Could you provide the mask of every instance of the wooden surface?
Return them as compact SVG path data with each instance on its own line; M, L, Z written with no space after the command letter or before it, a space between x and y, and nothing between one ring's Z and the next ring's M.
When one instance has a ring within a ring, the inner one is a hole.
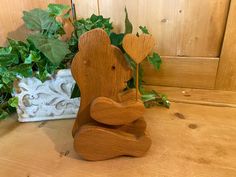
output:
M97 97L92 103L90 107L90 116L95 120L98 122L109 125L121 125L130 123L134 121L143 116L144 112L145 112L145 108L142 101L140 100L136 101L136 99L134 99L119 103L109 98L105 97Z
M209 58L195 57L190 59L189 57L178 57L162 56L163 62L161 66L160 71L156 71L153 66L146 62L143 63L144 75L143 81L144 79L145 84L150 85L157 85L168 86L183 87L198 88L213 89L215 85L215 82L218 64L218 58Z
M185 176L190 177L236 177L236 120L235 122L236 109L230 108L215 107L172 103L171 109L167 109L158 107L147 110L145 115L153 142L151 149L143 158L135 158L123 157L106 161L96 162L89 162L81 160L74 151L72 145L73 139L70 131L73 125L73 120L53 121L48 122L26 123L18 123L14 117L0 122L0 176L7 177L75 177L79 176L98 177L128 177L132 176L139 177L181 177Z
M150 137L146 136L142 133L142 135L136 134L137 131L131 133L124 131L120 129L117 130L100 126L89 125L85 125L81 127L80 132L75 135L74 140L75 138L74 146L75 150L80 154L80 156L87 160L97 161L101 160L105 160L125 155L130 156L139 157L144 156L146 152L147 152L151 145L151 141Z
M217 89L226 90L235 90L236 92L236 41L236 23L235 19L236 13L236 0L232 0L231 3L229 15L226 29L224 41L222 51L220 58L219 68L218 71L216 83L216 87Z
M90 31L80 37L79 46L79 51L73 60L72 65L72 74L80 88L81 94L81 103L78 115L73 130L73 135L77 131L80 126L87 123L93 121L90 117L90 106L93 100L98 97L107 97L113 99L114 101L118 101L118 94L124 90L126 86L126 82L131 78L131 72L125 59L120 49L110 44L110 40L106 32L100 29L96 29L91 31Z
M139 1L133 0L99 0L101 13L107 17L110 17L117 31L124 31L124 22L125 16L124 9L126 5L128 11L130 20L134 26L134 31L137 32L139 24L147 27L155 38L157 43L156 48L161 55L176 56L186 56L209 57L215 57L219 56L224 33L229 4L230 0L212 0L208 1L200 0L149 0L147 1L143 0Z

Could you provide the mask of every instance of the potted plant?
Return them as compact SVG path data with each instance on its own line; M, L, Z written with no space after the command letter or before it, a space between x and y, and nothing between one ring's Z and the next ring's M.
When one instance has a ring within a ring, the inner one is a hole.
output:
M23 122L62 118L74 118L79 106L79 98L70 99L72 89L75 83L68 68L68 64L73 57L67 42L63 41L63 37L67 35L64 27L63 20L69 20L69 15L70 7L66 5L56 4L49 4L47 10L35 9L27 12L23 12L24 16L23 17L26 27L32 31L28 36L26 41L17 41L12 39L8 39L8 46L0 48L0 87L1 97L0 118L4 118L17 107L18 119Z
M27 28L32 31L24 42L8 39L8 46L0 48L0 90L1 94L0 119L7 117L7 115L17 109L19 120L23 122L53 119L68 118L75 118L79 105L79 100L80 92L71 75L70 70L70 63L74 56L78 51L78 45L79 37L84 33L92 29L101 28L105 30L110 37L112 44L118 47L123 51L128 63L135 73L135 64L128 54L126 54L121 45L124 35L128 33L132 33L132 25L129 20L127 10L125 9L126 16L125 23L126 28L124 33L117 34L112 32L113 28L109 18L105 18L100 15L98 16L93 14L90 18L71 21L70 16L70 6L59 4L49 4L47 10L35 9L24 13L23 19ZM148 92L143 89L142 84L142 79L143 71L140 67L139 78L139 87L145 106L162 105L169 107L169 102L165 95L159 94L154 91ZM155 52L147 57L148 61L158 70L161 64L161 57ZM127 89L135 87L135 77L128 82ZM149 33L146 27L139 26L142 33Z

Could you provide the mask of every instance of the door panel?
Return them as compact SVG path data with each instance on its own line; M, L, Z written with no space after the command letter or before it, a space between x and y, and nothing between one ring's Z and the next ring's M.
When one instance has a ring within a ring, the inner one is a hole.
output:
M107 17L111 17L112 22L113 21L117 31L124 31L124 20L125 16L124 11L125 5L129 13L129 17L134 27L134 31L137 31L139 25L145 25L150 30L151 34L155 37L157 42L156 49L161 55L168 56L181 56L214 57L219 57L221 45L224 33L226 20L229 6L229 0L212 0L208 1L204 0L140 0L99 0L101 14Z
M163 60L163 64L160 71L155 71L146 61L143 65L144 69L144 82L149 85L159 85L185 87L198 88L214 89L219 59L228 13L230 2L230 0L211 0L209 1L203 0L135 0L99 0L100 12L106 17L111 17L111 19L114 23L116 32L124 32L124 22L125 16L124 9L126 5L128 11L130 20L134 27L134 33L138 31L138 26L141 25L147 26L150 32L155 38L157 42L155 49L158 53L162 55Z

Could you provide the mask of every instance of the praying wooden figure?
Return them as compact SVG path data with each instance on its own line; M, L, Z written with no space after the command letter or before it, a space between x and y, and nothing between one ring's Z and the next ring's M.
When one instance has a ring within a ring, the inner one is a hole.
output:
M138 157L143 156L151 145L151 139L146 133L146 123L143 118L145 109L139 95L138 90L132 89L126 90L127 82L132 78L132 72L121 50L111 44L109 37L103 29L94 29L82 35L79 41L79 51L74 58L72 64L72 74L81 91L81 105L72 131L74 139L74 149L83 159L90 160L104 160L124 155ZM137 66L151 51L154 45L154 39L149 35L142 35L138 36L130 34L124 37L123 46L127 53L137 62ZM138 84L135 85L138 89Z

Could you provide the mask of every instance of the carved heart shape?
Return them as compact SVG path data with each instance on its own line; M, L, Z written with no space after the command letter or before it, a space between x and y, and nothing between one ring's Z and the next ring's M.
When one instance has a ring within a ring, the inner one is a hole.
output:
M133 34L126 34L123 40L123 47L124 49L137 64L141 63L151 52L155 44L155 40L154 39L151 35L145 34L141 34L139 37Z

